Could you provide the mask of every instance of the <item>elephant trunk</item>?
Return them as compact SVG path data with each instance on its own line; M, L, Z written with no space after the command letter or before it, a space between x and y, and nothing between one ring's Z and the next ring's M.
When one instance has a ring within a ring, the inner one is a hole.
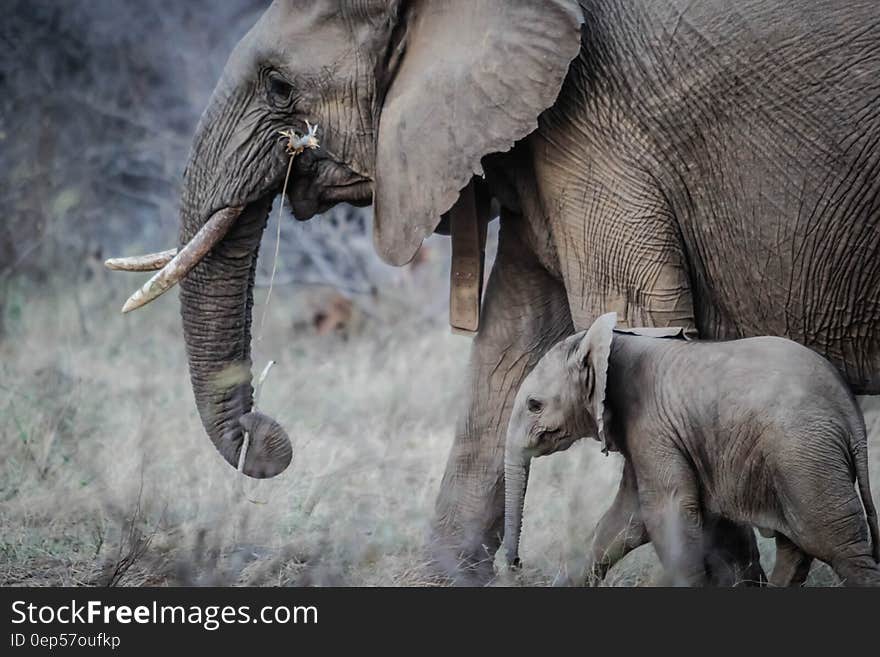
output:
M508 564L515 566L519 564L518 554L523 512L529 473L530 460L522 449L508 447L505 458L505 529L503 543L503 547Z
M217 125L223 123L222 117L213 116L208 109L198 129L184 180L179 244L182 250L206 225L207 219L232 206L240 206L240 213L222 236L180 282L181 311L190 375L196 403L203 425L216 448L229 464L238 468L246 430L250 439L242 469L246 475L262 478L275 476L287 467L292 457L290 441L280 424L253 410L253 393L251 371L251 332L254 278L260 241L271 209L272 194L253 200L230 188L232 181L217 182L218 172L225 169L216 140Z

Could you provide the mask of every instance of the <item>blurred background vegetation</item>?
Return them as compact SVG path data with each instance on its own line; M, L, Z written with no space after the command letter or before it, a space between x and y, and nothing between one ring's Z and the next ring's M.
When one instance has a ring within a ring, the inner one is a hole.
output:
M61 2L50 0L5 0L0 35L4 50L0 59L0 166L4 173L2 200L6 212L0 230L0 273L7 277L13 273L41 277L50 269L80 276L107 252L169 243L176 235L176 194L194 127L230 50L267 4L264 0L232 0L220 3L208 0L135 2L130 0L92 0L88 2Z

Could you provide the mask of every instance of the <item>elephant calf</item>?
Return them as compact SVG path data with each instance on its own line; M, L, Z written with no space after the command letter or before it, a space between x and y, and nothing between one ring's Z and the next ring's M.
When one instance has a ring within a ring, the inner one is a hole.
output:
M868 479L866 431L862 415L848 388L832 365L809 349L782 338L762 337L724 342L696 342L617 331L615 313L601 316L589 329L559 342L544 356L519 389L508 428L505 464L506 490L506 524L504 547L509 563L516 563L530 458L565 450L581 436L592 436L625 457L624 475L614 502L599 523L591 550L589 575L596 580L629 551L651 540L673 584L700 585L707 581L708 552L702 527L718 520L757 526L776 535L778 557L770 582L775 585L803 584L813 557L828 563L848 585L880 585L878 527Z

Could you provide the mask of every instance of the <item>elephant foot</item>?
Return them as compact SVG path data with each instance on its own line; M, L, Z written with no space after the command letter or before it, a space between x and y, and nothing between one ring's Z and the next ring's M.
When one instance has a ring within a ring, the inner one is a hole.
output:
M430 561L429 566L431 574L453 586L474 587L482 587L490 583L495 578L494 563L494 554L483 544L475 545L436 535L432 539L430 545Z
M750 526L742 525L723 519L708 523L706 539L708 551L706 558L706 567L711 584L718 587L751 586L766 586L767 576L760 563L760 553L757 546L754 529Z

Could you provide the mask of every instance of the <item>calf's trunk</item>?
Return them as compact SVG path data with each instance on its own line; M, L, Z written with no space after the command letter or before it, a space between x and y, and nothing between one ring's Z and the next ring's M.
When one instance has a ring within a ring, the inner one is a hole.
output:
M518 449L508 449L505 458L505 529L503 543L503 547L508 564L514 566L519 564L518 553L525 497L529 473L530 460Z

